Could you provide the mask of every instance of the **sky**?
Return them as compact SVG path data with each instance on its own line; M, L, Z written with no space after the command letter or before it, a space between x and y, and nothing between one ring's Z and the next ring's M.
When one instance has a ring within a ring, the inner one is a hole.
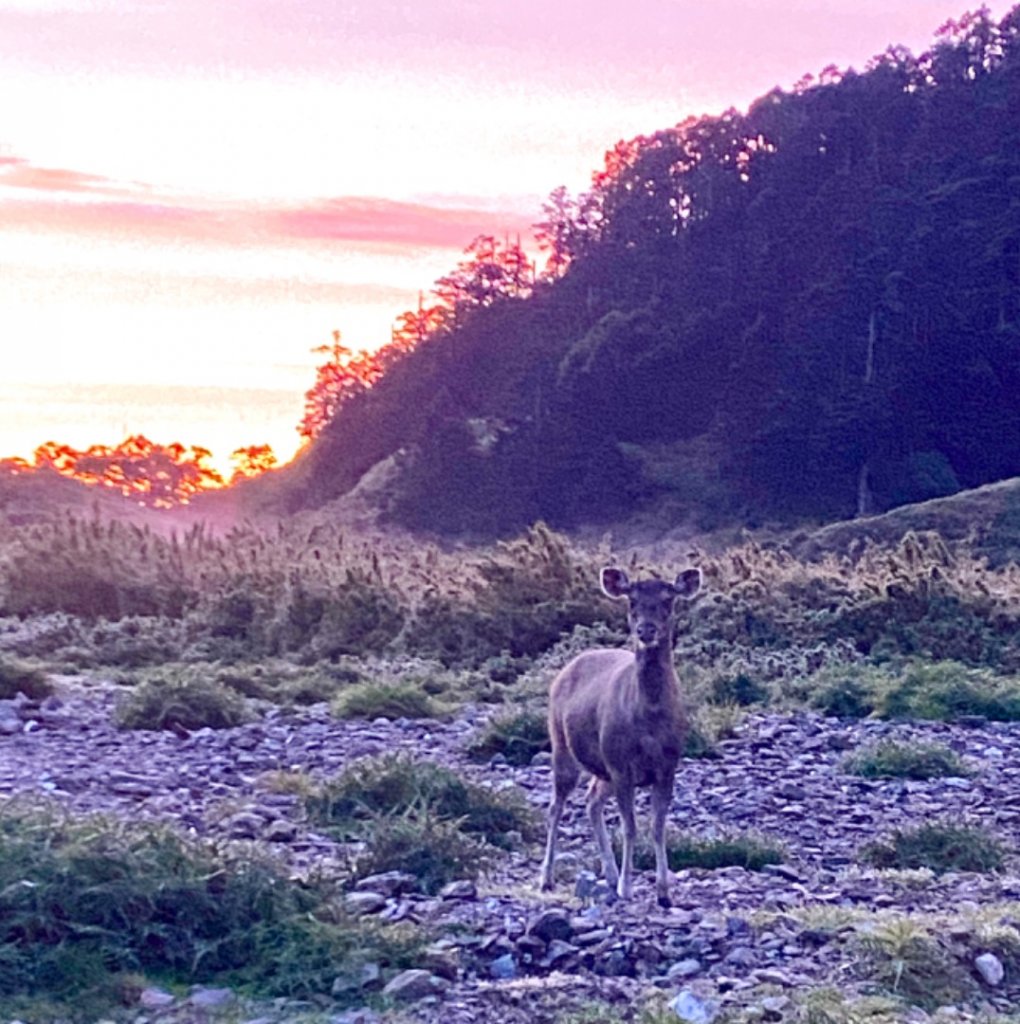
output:
M672 125L692 115L746 107L757 97L831 65L859 68L893 42L921 51L942 23L968 9L964 0L514 0L99 0L0 0L0 456L27 455L41 442L114 445L130 434L210 448L221 468L237 446L270 443L284 460L296 450L303 400L320 357L312 352L338 329L349 346L373 348L388 341L393 321L456 264L473 238L482 233L528 238L544 198L559 184L580 192L615 141ZM988 4L998 18L1011 3Z

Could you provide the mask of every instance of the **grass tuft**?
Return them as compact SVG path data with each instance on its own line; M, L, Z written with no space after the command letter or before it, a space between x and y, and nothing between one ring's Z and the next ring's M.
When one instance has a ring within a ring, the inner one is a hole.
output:
M509 848L514 833L529 840L539 838L539 829L535 814L515 791L498 792L464 781L444 766L397 754L358 760L337 777L306 796L305 805L312 822L345 840L363 843L363 851L354 859L354 872L358 877L386 870L403 870L416 875L425 891L434 892L448 881L476 877L488 861L493 848Z
M522 711L511 714L504 714L490 720L480 734L468 746L467 753L473 760L486 761L501 753L509 764L519 766L529 765L537 753L551 750L547 720L545 716L531 711Z
M863 748L846 758L843 763L843 771L867 778L905 778L915 780L926 780L943 777L964 777L972 773L956 753L944 745L923 743L909 744L886 739Z
M337 911L333 891L325 881L292 882L278 863L248 848L230 850L185 837L168 826L122 821L97 815L75 819L44 803L9 802L0 806L0 1006L3 1013L28 1000L45 999L59 1006L63 1020L96 1020L124 996L127 982L136 990L146 977L158 977L163 983L248 985L260 996L328 997L336 975L347 966L370 960L395 969L411 965L421 941L409 932L372 926Z
M381 718L394 719L401 718L416 719L437 717L441 712L435 701L421 689L411 684L364 683L352 686L339 695L334 702L333 709L336 716L345 719L359 718L368 719Z
M1002 843L983 829L940 822L934 822L911 829L894 832L887 840L865 844L857 853L860 860L875 867L905 869L927 868L938 874L951 871L992 872L1000 870L1004 863L1005 851Z
M32 699L42 699L52 694L53 686L46 674L41 669L19 660L0 656L0 699L11 699L20 693Z
M235 727L251 719L246 703L235 691L217 680L207 678L197 672L184 671L172 679L160 676L149 678L121 700L116 713L117 724L122 728L145 730L194 730L202 728L222 729Z

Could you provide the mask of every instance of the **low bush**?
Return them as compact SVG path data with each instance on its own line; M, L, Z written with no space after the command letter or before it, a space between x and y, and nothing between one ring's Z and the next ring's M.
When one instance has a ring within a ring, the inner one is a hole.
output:
M376 758L366 758L355 762L337 777L327 782L305 802L311 820L349 837L362 832L364 823L380 816L399 816L427 811L439 821L456 821L461 831L477 836L496 846L507 846L509 833L516 832L527 838L537 838L539 832L534 813L516 791L496 791L465 781L449 769L430 761L417 761L405 755L386 755Z
M355 685L343 691L333 702L334 715L344 719L356 718L372 719L381 717L390 719L403 718L415 719L436 717L441 711L425 691L412 684L400 683L366 683Z
M970 668L957 662L943 661L934 663L915 662L907 665L883 694L878 703L878 713L885 718L911 718L950 721L963 716L975 715L993 720L1006 721L1020 721L1020 679L998 676L986 670Z
M902 778L921 780L951 776L966 776L971 773L959 756L946 746L938 744L910 744L884 740L863 748L846 758L843 763L843 771L867 778Z
M365 841L363 850L353 859L352 872L356 879L390 871L406 872L416 877L421 891L434 894L450 881L476 878L492 858L493 847L464 831L458 821L441 816L425 805L400 815L380 815L371 820L363 834Z
M21 1001L42 997L61 1005L63 1019L95 1020L124 994L124 978L133 975L136 986L152 975L165 983L248 984L264 996L328 997L335 978L344 967L369 960L394 969L411 965L421 942L408 932L368 925L337 910L333 892L324 881L293 882L279 864L248 849L227 851L182 835L166 826L123 822L97 815L75 820L46 805L9 802L0 806L0 1004L5 1014Z
M707 698L709 702L719 705L734 705L745 707L755 704L767 704L770 697L770 689L745 673L741 672L731 676L718 676L713 679Z
M941 822L933 822L914 828L895 832L887 840L864 844L858 852L858 859L864 863L880 868L911 869L926 868L938 874L953 871L994 872L1002 867L1005 855L1003 843L983 829Z
M737 866L753 871L759 871L768 864L782 863L786 856L784 849L772 840L750 833L735 833L706 839L700 839L687 834L667 836L667 862L672 871L694 868L712 870ZM651 870L654 866L654 851L648 839L643 837L638 841L635 853L635 867L640 870ZM621 848L619 839L613 843L619 858Z
M233 690L214 679L207 678L201 670L183 670L174 677L157 676L149 678L120 700L116 714L116 721L121 728L148 730L194 730L206 727L216 729L235 727L249 720L250 716L244 700Z
M862 678L855 668L840 668L819 673L812 681L813 686L808 698L809 706L827 716L857 719L866 717L876 710L878 699L873 681L868 678Z
M45 698L53 693L53 684L45 673L37 667L13 658L0 657L0 699L11 699L19 693L36 700Z
M485 761L500 753L511 765L521 766L528 765L538 752L551 750L547 720L545 715L529 711L520 711L509 715L501 715L490 720L480 734L467 747L467 754L475 760Z
M880 986L888 992L909 1002L930 1009L943 1005L963 1002L974 989L974 985L966 970L938 938L917 922L906 918L860 927L851 945L858 958L856 966L857 973Z

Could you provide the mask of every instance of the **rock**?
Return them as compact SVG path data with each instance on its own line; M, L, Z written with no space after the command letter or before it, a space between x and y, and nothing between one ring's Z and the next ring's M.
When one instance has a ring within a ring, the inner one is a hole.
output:
M161 1009L171 1005L175 1002L175 997L170 993L164 990L153 987L144 988L139 997L139 1004L142 1008L152 1010Z
M474 881L466 880L457 880L449 883L440 890L439 895L442 899L451 900L473 900L477 899L477 888Z
M369 891L390 897L418 890L418 880L415 875L395 870L364 877L355 884L355 889L359 891Z
M680 1020L684 1021L688 1024L711 1024L720 1015L720 1005L718 1001L707 996L700 995L691 989L684 989L669 1002L669 1006Z
M193 1008L208 1012L222 1010L233 1005L236 1000L236 995L231 989L223 988L196 988L188 998L187 1002Z
M355 892L347 893L344 898L344 907L350 912L358 916L380 913L387 905L387 897L378 892L371 891L369 892Z
M784 1013L790 1005L791 1001L787 996L782 995L765 997L761 1001L761 1008L763 1012L763 1020L775 1022L783 1019Z
M447 984L427 970L417 968L405 970L394 977L383 989L383 996L396 1001L414 1001L441 993Z
M493 960L489 965L489 976L496 980L511 980L516 978L518 971L516 962L512 953L507 953Z
M993 987L999 985L1004 979L1004 966L998 957L994 954L989 952L980 955L974 959L974 966L984 982L988 985Z
M723 963L728 966L742 968L749 968L753 967L757 964L758 959L754 951L750 948L746 946L737 946L730 950L723 959Z
M555 969L561 967L571 958L579 952L579 946L558 939L550 941L545 955L540 962L540 966Z
M262 837L265 841L273 843L291 843L296 839L298 832L297 824L285 819L276 819L269 824L264 831Z
M557 908L551 908L542 912L532 921L527 930L531 934L548 943L554 940L568 940L573 934L568 913L564 910Z
M456 948L448 945L443 942L438 942L425 949L420 958L421 966L434 974L448 981L456 981L459 973L459 957Z
M363 1007L358 1009L349 1010L336 1016L328 1018L328 1024L380 1024L381 1019L377 1013L367 1007Z
M597 876L589 870L582 870L578 872L575 882L574 895L582 900L593 899L598 881Z
M687 958L676 962L670 966L667 972L667 978L670 980L683 980L699 973L703 970L703 965L699 960L692 958Z

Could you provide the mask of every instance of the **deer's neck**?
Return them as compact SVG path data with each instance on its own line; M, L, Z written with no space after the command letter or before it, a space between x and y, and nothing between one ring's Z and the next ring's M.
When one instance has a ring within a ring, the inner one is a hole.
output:
M671 640L652 647L639 648L635 653L637 672L637 683L643 700L649 704L658 705L671 700L675 695L676 679L672 659L672 645Z

